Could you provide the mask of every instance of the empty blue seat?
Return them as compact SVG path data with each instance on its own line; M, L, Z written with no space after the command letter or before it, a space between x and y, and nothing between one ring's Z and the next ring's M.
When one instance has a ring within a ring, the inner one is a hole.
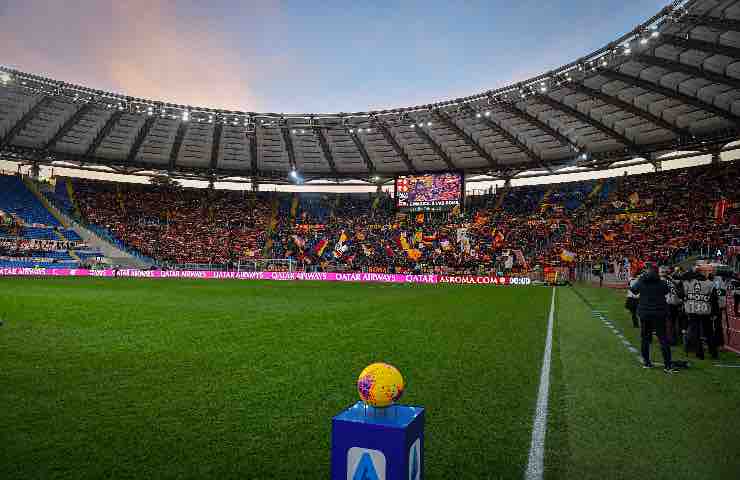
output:
M0 209L7 213L16 215L22 219L26 224L40 224L54 226L60 225L56 218L51 214L27 188L20 178L16 176L12 176L0 175Z

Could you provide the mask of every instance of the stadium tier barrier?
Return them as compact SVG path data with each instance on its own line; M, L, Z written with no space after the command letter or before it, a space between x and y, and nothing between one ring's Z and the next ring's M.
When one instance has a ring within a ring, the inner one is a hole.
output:
M363 283L402 283L425 284L451 284L460 285L467 284L490 285L510 285L514 286L529 285L533 282L527 277L501 276L503 277L464 275L459 276L437 275L417 275L372 273L296 272L234 272L212 271L157 270L111 269L94 270L82 269L28 268L0 268L0 276L18 276L95 277L145 278L217 279L298 281L358 282Z

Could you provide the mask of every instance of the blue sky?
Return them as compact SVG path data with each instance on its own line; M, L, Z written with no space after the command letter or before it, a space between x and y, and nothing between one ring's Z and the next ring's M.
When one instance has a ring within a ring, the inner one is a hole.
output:
M0 0L0 61L4 65L102 89L180 103L243 110L293 113L352 111L417 104L462 96L507 84L563 64L604 45L658 11L668 0L471 1L461 2L426 1L382 2L273 2L130 0L116 2L72 0L68 1Z

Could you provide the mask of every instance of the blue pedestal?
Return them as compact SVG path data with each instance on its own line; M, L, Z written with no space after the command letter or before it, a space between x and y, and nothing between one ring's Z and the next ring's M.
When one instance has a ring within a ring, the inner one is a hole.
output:
M422 480L424 468L423 457L424 435L424 408L411 406L396 405L383 409L367 408L362 402L358 402L332 419L332 480Z

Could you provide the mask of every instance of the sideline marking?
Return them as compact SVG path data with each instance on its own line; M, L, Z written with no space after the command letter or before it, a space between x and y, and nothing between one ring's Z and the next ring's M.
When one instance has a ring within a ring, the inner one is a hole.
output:
M546 341L535 413L527 468L525 474L525 480L538 480L543 478L544 470L544 452L547 422L550 376L555 300L556 287L553 287L548 322Z
M574 293L581 299L592 312L592 316L602 321L603 324L609 331L610 329L626 348L630 352L634 354L639 352L626 336L622 330L618 329L616 324L609 320L604 310L596 310L596 308L601 308L589 302L577 289L573 288ZM644 363L641 355L636 355L639 365ZM654 365L662 365L662 363L657 362L653 362Z

